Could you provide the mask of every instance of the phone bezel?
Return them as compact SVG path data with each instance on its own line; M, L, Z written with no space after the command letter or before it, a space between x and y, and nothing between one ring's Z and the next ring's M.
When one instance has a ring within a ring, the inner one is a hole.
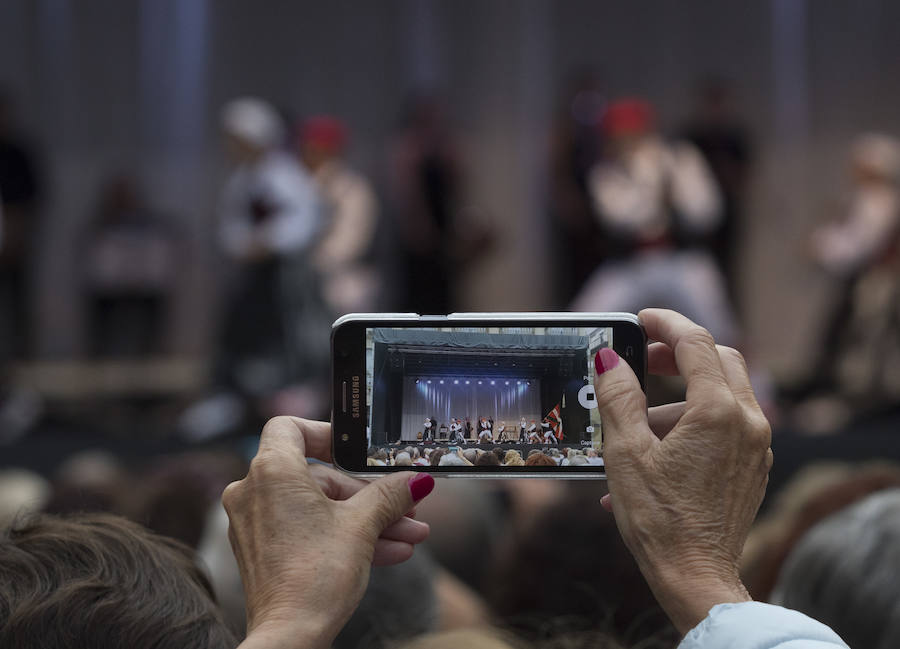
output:
M613 348L632 368L645 390L647 337L636 315L628 313L536 313L456 313L445 316L420 316L416 314L349 314L337 320L332 327L332 455L336 468L359 477L377 477L403 470L423 471L444 477L489 478L515 478L526 477L576 479L606 479L605 467L592 465L575 467L506 467L476 466L461 469L457 467L370 467L365 464L367 452L365 398L365 329L379 327L454 327L541 326L609 326L614 327ZM358 402L353 403L354 380Z

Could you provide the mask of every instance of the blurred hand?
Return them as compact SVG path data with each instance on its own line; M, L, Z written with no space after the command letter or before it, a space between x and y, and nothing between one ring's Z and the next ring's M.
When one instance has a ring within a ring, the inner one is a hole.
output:
M358 605L367 585L371 564L385 565L403 562L412 555L414 545L427 539L429 526L404 515L435 486L431 475L408 472L392 474L367 484L322 466L308 466L306 456L330 462L331 428L329 424L282 416L269 421L262 432L259 449L245 478L226 487L222 500L230 520L229 536L240 571L247 602L248 635L242 647L327 647Z
M660 341L650 345L648 363L651 373L684 376L687 385L686 402L653 409L648 420L647 401L631 368L610 349L598 353L595 387L603 424L605 457L610 494L601 501L608 508L613 508L619 530L657 598L681 634L697 625L715 604L750 600L738 574L738 562L746 537L764 495L773 458L770 445L771 430L756 401L742 356L733 349L716 346L709 332L673 311L649 309L639 315L650 339Z

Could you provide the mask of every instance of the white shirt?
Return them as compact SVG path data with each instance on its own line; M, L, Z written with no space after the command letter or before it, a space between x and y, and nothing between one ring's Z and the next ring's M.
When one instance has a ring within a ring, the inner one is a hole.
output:
M669 204L677 210L686 229L696 234L708 233L721 219L721 197L713 175L701 154L693 145L683 142L668 145L658 137L646 136L626 160L602 161L589 171L588 187L602 221L613 230L648 239L662 237L671 229Z
M240 259L255 247L261 247L276 254L286 254L299 251L310 245L321 226L322 206L311 179L293 157L281 151L270 151L254 164L244 164L233 171L225 186L220 205L220 237L223 248L229 256ZM261 222L255 223L251 211L251 204L254 200L263 202L271 211Z
M758 602L744 602L715 605L703 621L691 630L679 644L677 649L847 649L846 643L829 627L796 611Z

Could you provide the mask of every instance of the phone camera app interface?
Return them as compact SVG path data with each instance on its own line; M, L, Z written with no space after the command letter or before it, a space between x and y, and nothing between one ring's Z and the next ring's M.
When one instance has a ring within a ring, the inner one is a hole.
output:
M366 329L366 407L369 466L451 466L555 467L602 466L602 431L593 384L595 354L603 347L612 347L612 327L480 327L410 328L383 327Z

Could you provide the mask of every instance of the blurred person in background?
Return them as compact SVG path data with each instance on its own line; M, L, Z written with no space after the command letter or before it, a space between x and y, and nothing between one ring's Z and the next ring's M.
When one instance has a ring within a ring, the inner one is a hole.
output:
M164 351L169 322L169 316L178 270L179 253L177 236L170 223L144 204L133 178L123 173L110 178L102 190L97 212L89 226L82 249L86 251L85 262L84 292L89 320L88 331L90 353L97 357L134 357L158 355Z
M321 412L325 407L322 381L327 373L331 317L320 295L319 277L308 258L323 227L323 206L314 183L293 155L284 149L285 131L281 117L273 107L260 99L246 97L230 101L221 109L221 125L229 158L234 166L222 193L219 209L221 246L234 271L226 299L224 323L216 370L218 387L224 391L190 408L182 418L181 427L194 440L233 430L247 416L256 421L274 412Z
M589 514L598 497L594 489L568 484L556 500L547 502L532 510L528 524L522 525L493 563L490 578L486 585L487 597L498 623L531 641L568 633L593 631L598 634L608 634L624 646L675 646L678 636L647 584L621 537L612 518Z
M585 69L574 74L558 110L550 138L550 205L551 229L556 250L554 268L557 276L554 294L555 307L562 308L569 304L577 292L607 253L605 240L588 188L588 174L601 157L602 135L598 129L608 101L595 70Z
M784 566L772 597L774 603L802 612L830 626L850 647L861 649L889 649L900 646L900 582L896 578L900 563L900 489L890 489L870 496L858 503L829 517L807 532L791 553Z
M604 140L604 156L589 172L588 186L613 256L601 263L573 301L572 311L637 311L647 305L662 305L681 312L701 324L725 345L736 344L737 329L722 275L708 251L693 245L683 246L682 242L698 241L719 226L723 203L714 176L696 147L684 141L667 142L656 132L654 111L648 102L640 99L622 99L611 103L604 114L601 124Z
M879 491L900 487L900 467L895 463L876 461L865 463L817 462L804 467L794 475L789 483L778 492L769 511L757 520L746 541L741 561L741 576L751 596L758 601L769 601L785 561L808 531L827 518Z
M800 401L793 414L797 427L813 431L834 431L858 416L878 416L894 412L900 403L900 140L885 134L872 133L859 136L854 142L850 156L852 191L843 218L820 227L811 236L811 256L835 283L837 298L831 314L826 318L820 356L812 366L809 380L786 393Z
M444 105L435 95L423 94L413 99L391 147L389 166L390 174L391 206L397 232L399 262L396 266L406 291L399 301L400 309L426 314L447 314L457 309L456 285L463 270L468 264L476 262L492 245L493 235L483 225L463 216L462 209L463 168L455 137L448 123Z
M33 325L30 318L29 294L30 286L30 262L42 193L42 187L32 148L20 134L16 126L13 98L0 88L0 201L2 232L0 250L0 361L9 357L24 358L31 352Z
M739 306L738 282L741 224L745 208L748 178L752 159L752 147L748 130L735 110L734 96L730 84L723 78L713 78L700 83L697 88L693 113L681 129L681 138L693 144L703 155L718 184L722 201L721 217L718 226L705 236L705 240L725 278L732 304Z
M371 312L376 310L380 288L380 277L371 259L379 215L378 203L375 192L367 179L348 165L344 158L348 138L346 126L339 120L330 116L317 116L304 120L297 129L296 144L300 159L312 175L324 203L327 216L324 231L313 252L312 262L322 276L322 290L326 301L335 317L350 312Z

